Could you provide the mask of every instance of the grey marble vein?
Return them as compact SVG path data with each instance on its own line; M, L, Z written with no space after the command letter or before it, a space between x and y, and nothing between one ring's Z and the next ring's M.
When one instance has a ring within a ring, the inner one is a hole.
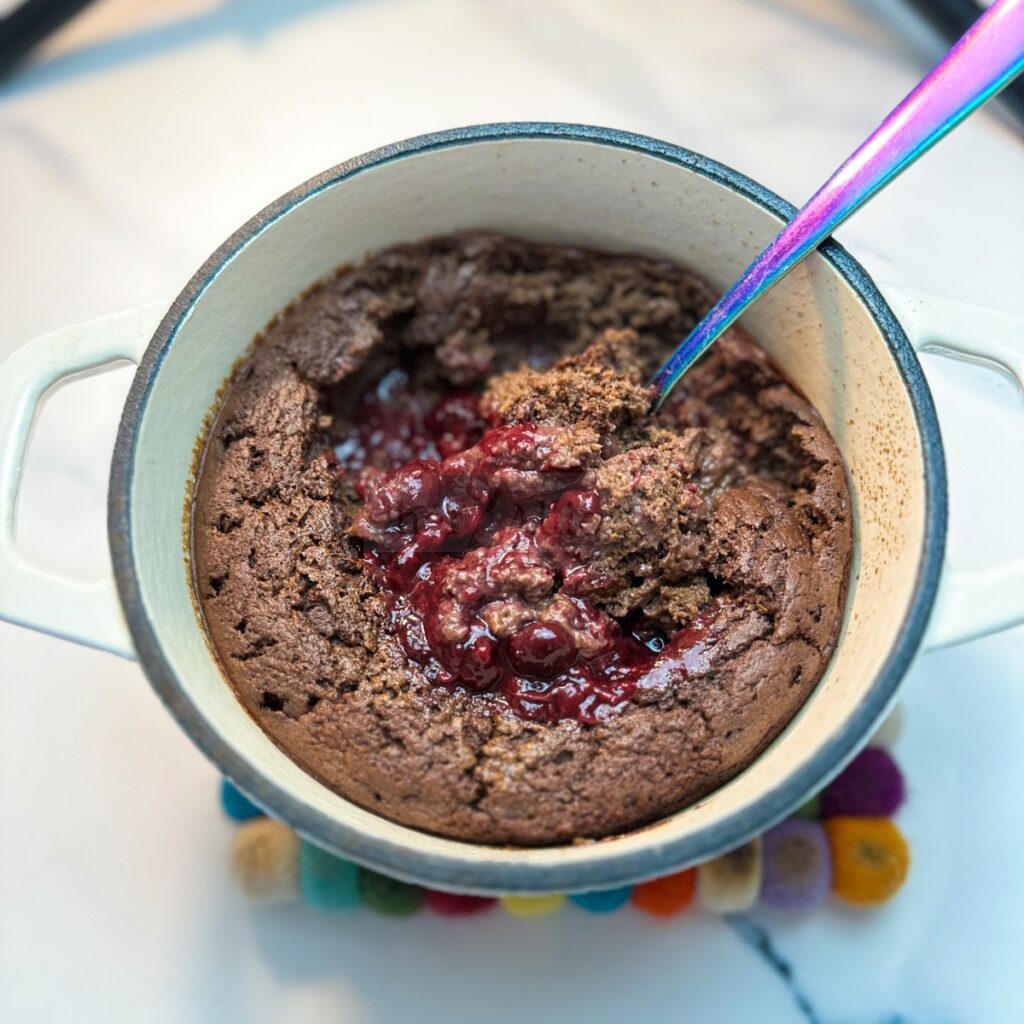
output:
M753 950L778 977L790 994L797 1009L807 1024L849 1024L849 1021L827 1021L820 1013L799 981L793 964L778 951L769 930L746 915L732 915L724 918L740 939ZM915 1024L917 1023L900 1012L874 1019L870 1024ZM952 1024L952 1022L936 1022L932 1024Z
M738 915L725 918L736 934L751 948L757 953L785 985L804 1020L809 1024L825 1024L797 980L792 964L777 951L769 933L766 929L745 915Z

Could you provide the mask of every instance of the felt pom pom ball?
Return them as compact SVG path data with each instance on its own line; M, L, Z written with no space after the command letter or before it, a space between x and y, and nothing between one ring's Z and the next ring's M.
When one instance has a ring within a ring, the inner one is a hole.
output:
M280 902L294 899L298 896L300 839L294 832L280 823L268 818L260 818L241 824L233 839L231 857L232 872L241 889L252 899L269 902Z
M891 898L904 882L909 868L909 850L903 836L893 822L886 818L835 817L826 821L824 826L831 846L834 875L833 889L837 897L851 904L863 906L877 905Z
M870 740L870 745L875 747L890 748L894 746L902 733L903 721L902 705L896 704Z
M822 904L830 892L832 876L830 851L827 836L820 823L792 817L767 831L762 838L762 882L760 898L765 905L784 910L810 910Z
M697 868L697 900L703 908L713 913L723 914L738 913L748 910L756 903L761 886L762 870L762 846L759 837Z
M540 896L506 896L500 898L500 902L508 914L517 917L530 917L547 915L556 912L564 904L566 897L560 893Z
M632 891L630 886L620 888L572 894L568 897L573 903L582 909L592 913L609 913L615 911L628 902Z
M841 816L883 817L893 814L904 802L905 788L901 772L890 754L885 749L869 747L861 752L822 792L822 816L826 818Z
M423 904L424 891L419 887L399 881L366 869L359 869L359 883L363 901L365 905L382 914L395 917L408 917L418 912Z
M264 812L247 797L232 783L224 777L221 784L221 801L222 807L228 817L237 822L243 822L257 818L264 817Z
M682 912L692 902L696 880L696 872L693 868L682 872L639 884L633 889L632 902L642 911L656 917L670 917Z
M794 817L803 818L809 820L817 820L821 817L822 807L821 794L816 794L801 805L794 813Z
M494 907L497 901L492 898L430 890L425 890L424 895L425 902L429 909L443 916L464 916L473 915L488 911Z
M301 894L307 904L325 910L346 910L359 906L361 902L359 879L359 869L355 864L334 855L307 841L302 841L299 857L299 873Z

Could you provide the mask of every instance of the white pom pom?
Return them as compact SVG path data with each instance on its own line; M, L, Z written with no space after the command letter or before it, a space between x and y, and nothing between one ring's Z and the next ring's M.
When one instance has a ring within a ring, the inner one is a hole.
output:
M890 749L894 746L902 732L903 722L902 705L896 704L869 741L871 746L880 747Z
M697 897L701 906L708 911L719 914L739 913L750 909L757 901L760 888L762 871L762 851L760 838L756 838L746 844L714 860L701 865L697 869Z
M297 899L299 895L299 837L283 824L268 818L248 821L239 827L234 837L231 854L232 873L243 892L252 899L264 902L283 902Z

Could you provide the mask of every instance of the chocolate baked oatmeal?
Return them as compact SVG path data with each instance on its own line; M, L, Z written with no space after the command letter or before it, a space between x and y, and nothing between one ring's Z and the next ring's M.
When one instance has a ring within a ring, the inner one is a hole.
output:
M287 755L338 793L396 822L465 841L532 846L607 836L650 823L709 793L750 764L790 720L821 678L841 626L851 548L849 493L842 459L815 409L783 378L757 343L735 328L690 372L656 417L645 381L714 301L705 283L671 263L471 232L393 248L317 286L274 321L232 380L207 440L192 517L195 583L211 641L226 674L247 709Z

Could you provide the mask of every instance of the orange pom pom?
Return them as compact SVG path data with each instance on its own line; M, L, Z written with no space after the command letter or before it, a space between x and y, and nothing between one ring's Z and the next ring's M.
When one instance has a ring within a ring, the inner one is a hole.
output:
M632 894L632 902L644 912L657 917L670 917L681 912L692 902L695 890L696 872L693 868L688 870L640 884L635 887Z
M881 904L891 898L901 887L907 875L910 857L905 839L892 821L886 818L836 817L823 822L831 848L833 864L833 891L837 897L851 904L865 906Z

